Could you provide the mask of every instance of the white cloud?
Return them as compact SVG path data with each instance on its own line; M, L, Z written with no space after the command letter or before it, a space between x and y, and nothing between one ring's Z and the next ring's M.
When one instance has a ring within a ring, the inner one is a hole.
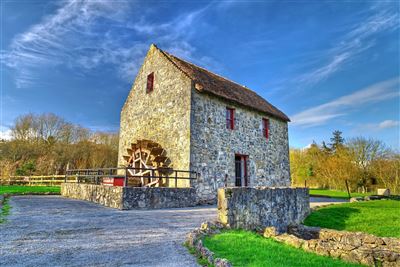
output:
M399 96L399 78L395 78L378 83L372 85L354 92L354 93L340 97L331 101L305 110L291 116L292 124L298 126L309 127L323 124L330 120L347 114L353 108L369 103L377 102Z
M326 53L324 62L310 71L296 78L294 82L300 82L310 84L315 84L327 78L333 74L339 71L348 63L352 61L355 57L375 44L374 38L377 33L394 30L399 27L399 15L397 11L389 5L378 5L371 7L372 14L368 15L364 20L357 24L346 34L339 40L335 43L336 45L330 48Z
M51 67L59 65L63 65L83 71L90 71L98 67L110 64L114 67L121 78L127 81L132 81L137 70L149 46L153 42L168 50L177 51L190 60L196 49L186 40L194 30L193 23L200 18L210 5L205 6L204 8L183 14L173 20L156 24L147 22L144 12L140 12L140 8L134 1L109 1L71 0L63 1L55 13L44 17L41 22L33 26L25 32L16 36L7 50L1 52L1 60L8 66L16 71L16 87L28 87L40 81L38 74L43 67ZM203 64L217 65L212 59L199 57ZM137 19L131 14L137 14Z
M10 140L12 138L11 133L11 129L3 127L0 127L0 140Z
M389 120L385 120L378 124L378 127L381 129L396 127L400 126L399 125L399 121Z

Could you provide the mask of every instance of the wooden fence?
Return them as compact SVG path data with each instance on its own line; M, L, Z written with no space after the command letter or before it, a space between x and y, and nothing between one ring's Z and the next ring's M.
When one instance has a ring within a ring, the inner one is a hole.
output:
M58 186L65 181L65 175L45 175L43 176L18 176L0 177L0 185L16 185L37 186ZM75 182L77 181L77 177L67 177L68 182Z

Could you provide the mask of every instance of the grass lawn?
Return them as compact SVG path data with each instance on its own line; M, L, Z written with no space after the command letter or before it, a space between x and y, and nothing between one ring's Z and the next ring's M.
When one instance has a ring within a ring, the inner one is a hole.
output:
M371 201L348 203L329 206L320 208L309 215L303 224L310 226L316 226L340 230L355 231L359 231L369 233L377 236L388 237L400 237L400 201L392 200L378 200L374 201Z
M5 217L9 214L10 208L11 208L8 202L9 201L7 197L3 203L2 207L1 205L0 214L0 223L2 223L6 221Z
M0 186L0 195L5 194L35 194L56 193L60 194L60 187L58 186L22 186L13 185L9 186Z
M311 196L324 196L338 198L348 199L348 193L344 191L333 190L323 189L310 189L309 192ZM364 196L373 195L373 193L351 193L351 197L360 197Z
M305 267L322 266L326 267L353 266L361 266L361 265L346 263L340 260L318 255L295 248L263 237L253 232L238 230L231 230L209 237L205 237L204 241L204 245L216 254L217 257L228 259L234 266L243 266L262 267L266 266L273 267L284 267L288 266Z

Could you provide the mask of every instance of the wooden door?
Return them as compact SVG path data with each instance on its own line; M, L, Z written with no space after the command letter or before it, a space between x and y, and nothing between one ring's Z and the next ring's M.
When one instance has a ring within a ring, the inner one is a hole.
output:
M246 155L235 155L235 186L241 187L244 186L248 186L247 164L247 160L248 156Z

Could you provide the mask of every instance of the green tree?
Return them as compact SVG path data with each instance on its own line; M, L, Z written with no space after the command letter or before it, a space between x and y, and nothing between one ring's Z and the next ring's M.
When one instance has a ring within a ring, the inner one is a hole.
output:
M25 162L22 166L16 169L16 175L30 175L36 170L34 162L30 161L29 162Z
M334 135L330 138L331 142L330 145L330 149L335 153L338 148L343 146L345 140L344 139L342 136L342 132L338 130L336 130L331 134Z

